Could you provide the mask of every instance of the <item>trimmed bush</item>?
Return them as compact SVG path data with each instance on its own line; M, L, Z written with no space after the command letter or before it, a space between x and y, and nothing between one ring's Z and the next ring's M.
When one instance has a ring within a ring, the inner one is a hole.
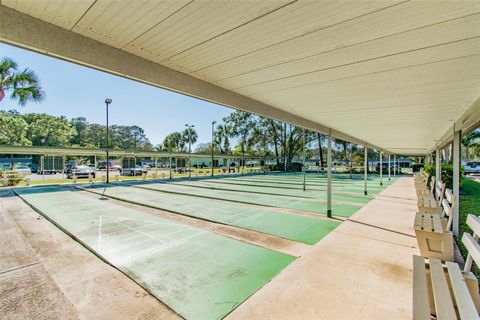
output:
M4 181L8 182L7 183L6 186L14 186L20 183L24 178L22 175L17 172L13 171L10 171L0 170L0 178L1 184L0 186L5 186Z
M442 164L442 181L445 183L447 188L451 189L453 186L453 165L451 164ZM431 176L435 176L435 165L431 164L428 164L424 165L424 171L428 174L429 178L429 180ZM460 168L460 180L462 180L464 173L464 169L462 165Z
M412 166L412 170L415 174L415 172L419 172L421 168L424 168L424 165L422 164L413 164Z

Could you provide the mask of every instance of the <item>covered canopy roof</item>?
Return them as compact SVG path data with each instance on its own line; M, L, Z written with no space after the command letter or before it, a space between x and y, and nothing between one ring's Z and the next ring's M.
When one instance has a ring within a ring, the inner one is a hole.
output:
M397 154L421 155L430 151L455 126L476 123L480 118L480 15L480 1L259 1L73 1L0 0L0 40L134 79L247 111L260 114L333 135Z

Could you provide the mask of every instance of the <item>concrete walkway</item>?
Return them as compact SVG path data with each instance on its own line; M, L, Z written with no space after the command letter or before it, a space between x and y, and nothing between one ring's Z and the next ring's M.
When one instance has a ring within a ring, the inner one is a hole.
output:
M172 320L181 319L178 315L151 295L144 289L119 271L105 263L53 225L35 212L19 198L14 196L0 197L0 319L16 320L23 319L61 320L80 319L153 320L159 319Z
M404 177L397 181L320 242L310 251L300 258L228 316L229 319L387 319L411 319L412 295L412 255L418 253L414 232L412 227L416 210L416 196L412 178Z

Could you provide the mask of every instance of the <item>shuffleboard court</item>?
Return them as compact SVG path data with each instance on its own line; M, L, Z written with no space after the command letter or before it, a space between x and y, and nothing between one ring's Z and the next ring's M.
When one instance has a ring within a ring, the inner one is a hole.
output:
M248 206L222 201L218 201L185 195L162 193L156 191L118 185L103 185L96 184L84 188L102 195L105 189L105 195L129 202L206 220L221 223L268 234L287 239L312 245L316 243L338 226L340 222L332 220L322 220L294 214L272 211L258 207Z
M101 200L95 195L74 188L43 187L15 189L15 192L30 205L102 258L126 274L182 316L189 319L221 319L235 308L292 262L295 258L281 253L161 218L130 207L123 206L113 200Z
M276 195L281 195L295 197L302 199L302 198L317 199L326 199L327 195L325 191L319 191L309 190L305 191L293 189L272 188L266 187L258 187L233 184L221 184L220 181L216 183L213 183L208 180L196 180L188 181L173 181L174 184L184 185L213 190L221 190L239 192L244 192L253 194ZM359 193L357 194L333 194L333 200L346 201L365 204L371 200L371 197Z
M314 199L300 199L292 197L279 195L269 195L246 193L218 190L213 191L207 189L190 186L168 183L150 183L152 182L140 183L127 183L136 187L170 193L174 193L184 195L201 197L207 199L212 199L250 204L299 210L317 213L326 213L327 209L326 200ZM362 203L344 203L336 201L331 204L336 215L346 217L350 216L362 207Z

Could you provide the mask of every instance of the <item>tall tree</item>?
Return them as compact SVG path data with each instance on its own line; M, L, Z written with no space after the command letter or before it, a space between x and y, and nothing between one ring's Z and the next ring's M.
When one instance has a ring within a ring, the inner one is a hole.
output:
M230 140L233 136L234 135L231 126L227 124L220 124L216 126L215 135L215 144L218 148L219 149L221 154L228 154L230 150L231 147Z
M20 105L23 106L30 101L35 101L37 102L41 100L43 96L38 80L34 72L28 69L18 70L18 66L16 62L9 58L5 57L0 61L0 100L1 102L9 91L11 93L10 97L15 100L17 100Z
M28 127L28 123L24 119L14 112L10 112L0 111L0 144L13 145L23 145L21 146L31 145L32 143L27 137Z
M462 142L464 154L464 159L467 160L471 160L471 153L475 154L475 149L479 149L480 147L480 129L477 129L462 137Z
M198 135L195 129L191 127L190 127L186 129L181 133L182 137L183 140L186 146L190 145L188 144L192 145L197 142L198 136Z
M174 132L166 136L162 145L164 151L168 151L173 152L173 151L177 152L181 152L185 151L185 141L184 141L182 133L178 132Z
M69 146L71 139L75 136L76 130L65 117L57 117L45 114L27 114L23 116L25 120L29 125L29 129L26 137L36 146Z

